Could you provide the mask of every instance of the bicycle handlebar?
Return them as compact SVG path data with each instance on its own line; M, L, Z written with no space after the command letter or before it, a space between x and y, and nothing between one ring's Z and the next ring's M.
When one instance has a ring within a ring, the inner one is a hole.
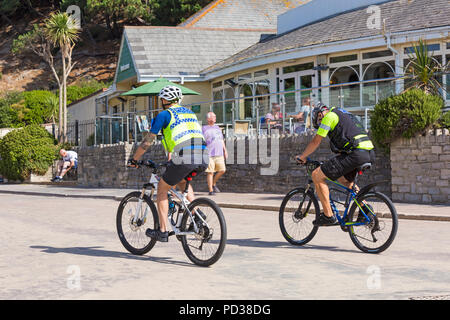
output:
M169 161L168 161L161 163L158 164L151 160L145 160L147 161L140 160L139 161L135 161L134 166L135 164L135 168L139 168L140 166L144 166L150 168L155 172L160 168L163 167L167 167L167 166L169 163ZM131 167L133 167L132 165Z
M306 160L307 161L303 163L299 161L298 162L299 158L295 158L296 162L297 160L297 165L304 165L308 174L311 175L312 171L313 171L323 163L323 162L312 160L308 157Z

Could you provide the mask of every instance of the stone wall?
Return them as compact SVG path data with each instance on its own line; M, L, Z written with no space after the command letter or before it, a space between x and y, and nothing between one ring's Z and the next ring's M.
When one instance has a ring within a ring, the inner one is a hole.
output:
M307 179L305 167L296 165L291 157L302 152L313 136L309 135L282 136L284 135L261 139L253 137L227 139L226 143L229 155L227 163L227 172L219 181L217 185L224 192L272 193L283 194L295 187L306 185ZM80 185L93 187L140 188L143 182L148 181L150 173L146 168L134 169L125 168L126 160L134 153L135 145L127 144L119 144L110 146L89 147L78 150L79 158L78 180ZM359 185L364 185L371 182L383 180L389 181L377 188L391 196L390 173L391 169L389 159L378 151L376 163L373 168L365 173L360 179ZM151 159L157 162L165 161L165 153L160 143L151 147L142 159ZM316 160L325 160L333 156L328 147L328 141L324 141L320 147L311 157ZM194 179L193 186L196 191L207 191L206 174L203 173Z
M391 147L392 185L392 195L394 201L399 201L419 203L450 204L450 188L449 184L450 176L450 136L448 130L443 131L431 132L427 135L409 139L400 139L394 142Z

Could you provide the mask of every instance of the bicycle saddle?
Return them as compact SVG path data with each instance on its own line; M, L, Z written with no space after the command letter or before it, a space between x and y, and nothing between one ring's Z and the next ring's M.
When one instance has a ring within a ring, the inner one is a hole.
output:
M364 164L358 167L357 166L357 171L360 172L362 172L366 170L371 169L372 165L372 163L364 163Z

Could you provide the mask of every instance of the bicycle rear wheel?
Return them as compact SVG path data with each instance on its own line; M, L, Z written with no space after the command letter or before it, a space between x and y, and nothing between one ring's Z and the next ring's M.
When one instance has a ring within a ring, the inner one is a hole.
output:
M144 196L143 202L139 203L140 192L132 192L124 197L118 207L116 221L117 231L121 242L126 249L131 253L137 255L142 255L148 252L152 249L156 242L157 241L146 236L145 232L147 228L155 229L159 228L159 222L156 208L152 200L148 196ZM138 213L138 221L133 221L137 209ZM144 217L145 213L147 212L145 220Z
M280 207L279 216L279 223L282 235L288 242L294 245L303 245L312 240L318 230L318 226L314 226L313 222L320 213L319 203L312 190L308 190L305 194L305 188L297 188L290 191L284 198Z
M212 200L205 198L197 198L188 206L189 210L193 215L196 223L199 229L198 233L190 235L184 235L180 237L183 248L188 258L194 263L201 266L209 266L215 263L222 255L225 248L227 237L226 223L222 212L219 206ZM181 232L194 231L192 220L188 212L183 215L181 228ZM197 217L197 213L201 215L206 224Z
M366 253L379 253L387 249L392 243L396 235L398 228L398 218L396 210L391 200L385 195L379 192L372 192L359 197L355 200L360 204L361 208L354 202L349 212L349 218L347 223L349 227L349 235L354 244L362 251ZM361 212L363 212L369 217L368 221ZM359 224L364 221L364 224Z

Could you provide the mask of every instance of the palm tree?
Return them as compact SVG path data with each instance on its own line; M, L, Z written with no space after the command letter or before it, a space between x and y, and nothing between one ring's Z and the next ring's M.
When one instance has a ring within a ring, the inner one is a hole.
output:
M57 96L53 94L47 98L45 102L47 107L48 113L48 117L50 117L46 120L51 120L54 125L58 117L59 101Z
M419 40L419 43L413 47L414 51L415 52L409 55L410 62L405 71L405 76L409 78L405 87L405 91L406 91L412 88L417 88L423 90L425 93L439 95L439 91L442 90L442 86L438 79L439 79L445 68L438 61L433 58L432 52L429 51L427 45L423 40Z
M60 105L59 110L59 123L58 127L59 131L59 142L67 142L67 79L72 69L76 63L72 63L72 52L75 45L75 41L78 40L80 31L75 20L66 13L56 12L57 13L52 13L45 23L45 34L47 39L55 46L59 46L62 60L62 79L59 92L59 101Z

